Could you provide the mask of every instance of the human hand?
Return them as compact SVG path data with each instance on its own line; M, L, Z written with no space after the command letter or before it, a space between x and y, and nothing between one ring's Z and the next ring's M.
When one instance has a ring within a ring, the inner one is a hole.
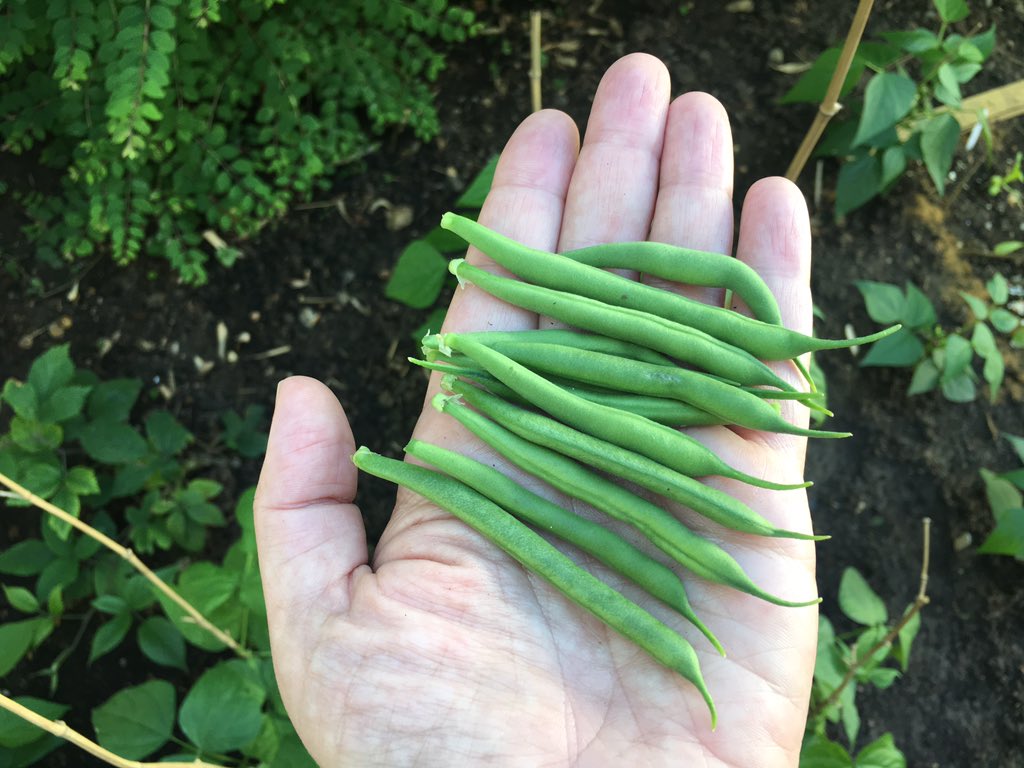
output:
M257 536L278 682L292 721L320 766L498 765L502 766L647 765L795 766L798 761L815 658L817 610L784 608L680 572L695 610L724 645L729 658L720 658L698 631L665 608L608 575L610 582L684 635L696 648L720 718L713 733L705 704L694 687L574 605L452 516L403 489L369 564L365 534L354 500L358 475L349 458L356 448L345 414L330 390L314 380L294 377L281 384L256 501ZM714 98L694 92L670 102L668 73L657 59L636 53L613 64L598 89L581 151L575 125L562 112L542 111L527 118L505 146L480 222L532 247L563 251L603 242L649 239L729 254L732 246L732 142L726 113ZM744 201L737 255L761 273L779 299L786 326L810 333L810 236L805 204L797 188L780 178L755 183ZM766 591L795 600L816 594L814 544L802 541L759 538L727 531L670 506L686 522L722 544ZM736 429L704 428L689 431L741 471L785 483L802 480L805 438ZM546 320L493 299L471 286L455 293L444 330L517 330L549 325ZM765 491L739 482L706 478L746 502L780 528L809 532L811 524L805 491ZM452 420L428 406L438 384L435 375L413 437L494 462L500 461ZM675 287L691 297L720 302L720 291ZM806 409L784 402L783 414L806 427ZM497 269L472 248L469 261Z

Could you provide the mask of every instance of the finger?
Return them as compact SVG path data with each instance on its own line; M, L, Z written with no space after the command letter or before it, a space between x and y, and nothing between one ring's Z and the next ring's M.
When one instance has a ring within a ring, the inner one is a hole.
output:
M491 189L481 210L480 223L525 244L549 251L555 249L562 220L565 196L578 152L579 139L577 127L568 116L555 110L544 110L527 117L509 139L499 159ZM467 285L456 290L443 325L444 331L501 330L520 330L538 327L536 314L510 305L491 297L475 286ZM439 390L439 374L430 377L423 411L414 431L414 437L427 440L451 426L450 419L443 419L429 404ZM508 274L475 248L470 248L467 257L471 262L492 271Z
M811 239L808 213L803 195L793 183L783 178L766 178L754 184L744 199L736 256L756 270L767 283L778 301L784 326L810 336L812 330L812 300L810 288ZM802 464L806 440L789 436L762 434L761 440L784 448ZM794 424L805 427L809 421L807 408L793 401L782 401L783 415ZM783 363L776 366L776 371L796 386L806 389L806 383L792 364Z
M559 246L564 251L601 243L644 240L648 234L658 187L659 170L670 92L669 76L665 65L655 57L645 54L631 54L615 62L604 75L596 92L583 144L569 187Z
M254 503L256 538L275 659L301 661L317 633L313 630L328 613L347 611L349 600L347 575L368 560L365 533L359 509L353 504L358 474L350 459L356 447L344 411L328 388L316 380L295 376L280 382L269 440Z
M649 239L694 249L723 253L731 253L733 230L733 150L731 130L726 110L715 98L705 93L690 92L675 99L669 109L656 206ZM689 297L717 304L722 302L722 292L717 289L671 286Z

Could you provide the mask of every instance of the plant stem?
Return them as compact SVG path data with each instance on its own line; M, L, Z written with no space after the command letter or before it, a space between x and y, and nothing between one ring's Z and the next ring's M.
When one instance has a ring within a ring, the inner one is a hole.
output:
M931 601L927 594L928 574L930 563L930 537L931 519L926 517L922 520L923 534L923 544L922 565L918 593L911 607L897 623L873 646L861 658L855 658L840 683L825 700L815 707L810 715L811 719L817 717L838 701L843 691L852 681L866 660L873 659L876 653L892 643L901 630Z
M142 562L131 549L123 546L99 531L23 487L0 472L0 483L38 508L54 516L92 538L118 555L138 571L159 591L184 610L195 623L208 631L243 659L251 658L251 652L241 646L228 634L216 627L193 606L170 587Z
M0 693L0 707L47 732L52 735L67 741L106 763L121 768L183 768L222 768L212 764L197 760L190 762L175 762L147 763L123 758L105 749L68 726L64 721L52 721L36 713L4 695Z
M788 168L786 174L787 179L795 181L799 176L829 121L842 108L838 100L872 8L873 0L860 0L835 69L824 98L809 129Z
M541 61L541 11L531 11L530 18L531 64L529 75L531 85L532 111L536 112L542 110L541 78L542 74Z

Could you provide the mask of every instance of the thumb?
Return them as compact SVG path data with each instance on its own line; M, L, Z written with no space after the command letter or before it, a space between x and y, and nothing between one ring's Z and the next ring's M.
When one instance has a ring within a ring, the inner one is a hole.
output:
M347 611L349 602L348 576L368 559L363 519L354 503L358 472L350 459L355 449L352 433L341 405L326 386L311 378L293 377L280 382L265 458L254 501L256 539L273 646L306 659L305 646L316 641L316 629L328 614Z

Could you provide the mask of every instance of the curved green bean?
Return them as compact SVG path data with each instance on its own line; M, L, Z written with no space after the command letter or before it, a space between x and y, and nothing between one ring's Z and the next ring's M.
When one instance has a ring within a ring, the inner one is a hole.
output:
M770 537L817 541L826 540L830 537L795 532L777 528L747 505L729 494L674 471L642 455L584 433L541 414L522 409L450 376L442 378L442 388L463 397L467 403L496 423L526 440L582 462L609 474L633 483L681 504L701 515L730 529L745 533Z
M754 429L813 437L834 438L850 437L851 433L800 428L787 421L768 401L734 386L696 371L676 367L672 368L618 357L601 352L547 343L522 343L500 340L495 343L480 335L474 338L535 372L556 375L590 384L639 394L677 399L723 418L726 423Z
M442 351L449 348L463 352L532 404L560 420L594 436L643 454L685 474L693 476L719 475L772 490L790 490L807 487L810 483L782 484L767 481L742 472L728 465L713 452L691 437L681 432L630 413L592 403L562 389L504 355L470 339L466 339L457 334L449 333L441 336Z
M756 585L733 557L715 543L694 533L664 509L587 469L575 461L559 453L534 444L457 402L458 397L438 394L433 401L434 407L454 417L475 435L522 469L549 483L554 488L582 501L643 532L653 544L697 576L711 582L725 585L780 606L803 607L819 603L820 599L805 601L788 601L771 594Z
M698 629L722 656L726 654L718 640L696 615L688 599L683 583L673 571L600 524L582 517L528 490L496 469L456 453L422 441L411 440L405 448L406 452L437 468L485 496L514 516L579 548L674 609Z
M829 340L804 335L778 324L763 322L720 307L716 307L638 282L563 255L530 249L471 220L447 212L442 218L442 227L449 229L478 248L504 267L532 284L559 291L570 291L612 305L644 312L677 324L697 329L764 360L789 360L808 352L869 344L894 333L901 327L897 325L865 337ZM621 250L621 245L605 244L588 249L591 260L604 249Z
M696 652L685 639L618 592L577 566L542 537L481 495L455 480L427 469L378 455L363 446L351 458L356 466L369 474L405 486L443 508L487 538L528 569L545 579L568 598L638 645L664 666L678 673L697 688L709 708L713 729L718 721L715 707L701 672Z
M642 345L737 383L751 386L764 385L773 386L785 391L793 391L794 387L779 376L763 362L748 352L695 329L638 310L615 306L594 299L498 276L469 264L460 258L449 263L449 269L462 282L467 282L506 302L562 321L579 328Z

